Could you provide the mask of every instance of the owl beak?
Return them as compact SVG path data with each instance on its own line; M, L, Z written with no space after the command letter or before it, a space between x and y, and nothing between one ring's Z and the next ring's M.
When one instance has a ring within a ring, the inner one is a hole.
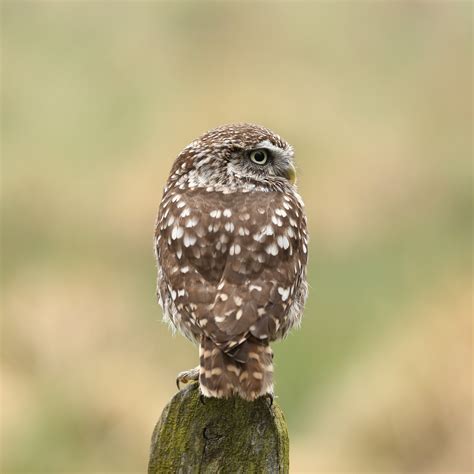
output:
M293 164L289 164L288 168L285 171L285 177L293 184L295 184L296 180L296 170Z

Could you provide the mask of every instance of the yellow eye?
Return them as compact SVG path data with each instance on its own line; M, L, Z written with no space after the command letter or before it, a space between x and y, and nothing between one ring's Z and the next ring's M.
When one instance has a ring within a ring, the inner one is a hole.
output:
M268 156L266 151L262 149L258 149L260 150L255 150L250 153L250 157L251 161L255 163L255 164L262 165L266 164L268 160Z

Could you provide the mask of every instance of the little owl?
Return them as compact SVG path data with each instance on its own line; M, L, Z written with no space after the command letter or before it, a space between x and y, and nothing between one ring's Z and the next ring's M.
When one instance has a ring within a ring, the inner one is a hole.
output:
M158 297L167 321L199 346L200 365L194 369L178 374L178 383L198 380L202 394L207 397L226 398L235 394L247 400L273 393L273 372L271 342L283 338L292 327L299 324L307 294L306 271L308 248L307 224L302 201L296 190L292 147L272 131L254 124L237 124L223 126L209 131L183 149L175 161L163 193L155 230L155 244L158 267Z

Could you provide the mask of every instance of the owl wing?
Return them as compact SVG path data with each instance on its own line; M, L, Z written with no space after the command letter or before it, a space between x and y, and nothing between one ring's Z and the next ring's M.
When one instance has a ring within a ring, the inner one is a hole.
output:
M226 194L196 190L164 201L160 219L161 240L159 259L165 270L167 284L180 319L194 332L203 333L222 349L238 357L237 353L243 342L250 337L271 341L281 336L293 322L288 319L297 316L291 310L303 279L307 256L306 223L301 203L296 196L273 192L259 192Z
M235 231L212 310L220 336L230 350L232 345L252 336L259 339L273 340L279 336L291 322L287 320L292 316L290 309L294 302L295 295L301 283L306 262L307 249L302 246L305 236L302 231L306 226L303 213L299 202L279 193L260 192L244 195L238 212Z

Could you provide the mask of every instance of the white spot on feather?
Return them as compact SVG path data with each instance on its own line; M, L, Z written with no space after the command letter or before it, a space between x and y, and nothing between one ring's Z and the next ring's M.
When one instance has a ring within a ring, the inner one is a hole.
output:
M229 253L231 256L235 254L236 255L240 254L241 248L239 244L234 244L230 246Z
M174 240L178 239L182 237L184 233L184 229L182 227L178 226L174 226L172 232L171 236L173 240Z
M285 217L287 214L285 210L281 209L276 209L275 211L276 215L283 217Z
M283 235L284 236L279 235L277 238L277 240L278 246L284 249L288 249L289 245L289 241L287 237Z
M190 228L196 226L199 221L199 220L197 216L196 216L188 219L185 224L185 227Z
M278 217L274 215L272 217L272 221L275 225L280 226L282 226L283 225L283 221Z
M286 301L288 298L290 290L290 288L286 288L278 287L278 292L281 296L282 297L282 301Z
M270 243L265 249L266 252L270 255L276 256L278 253L278 248L276 244L274 243Z
M195 243L196 243L197 239L196 235L192 234L186 232L183 242L185 247L189 247Z

